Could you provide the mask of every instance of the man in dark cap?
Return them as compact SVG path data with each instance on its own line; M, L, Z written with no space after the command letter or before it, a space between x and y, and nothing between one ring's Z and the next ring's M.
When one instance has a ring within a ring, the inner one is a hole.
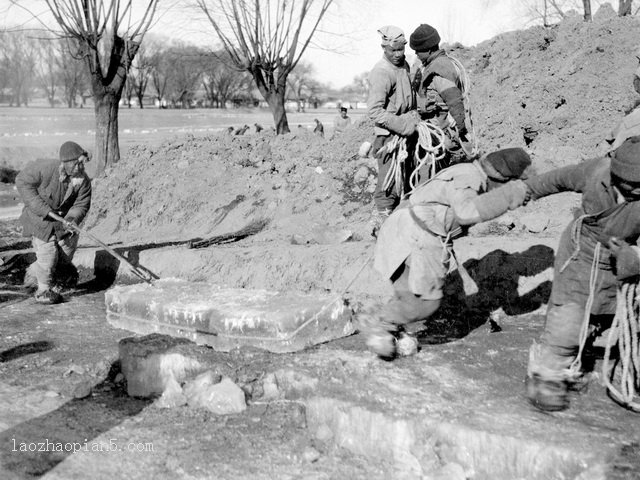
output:
M388 358L411 353L412 338L402 332L402 326L429 318L439 307L443 294L444 280L450 269L450 261L453 255L453 239L465 235L469 226L492 219L527 202L527 188L521 180L509 181L521 178L531 161L527 153L519 148L510 148L488 154L470 163L460 163L444 169L412 192L409 198L404 200L381 227L375 249L374 268L391 281L394 289L394 298L377 312L362 316L363 329L370 349L381 357Z
M468 96L468 79L461 63L448 55L440 47L440 37L436 29L427 24L422 24L410 35L410 45L418 57L418 63L414 66L413 85L417 95L418 108L423 119L443 130L447 137L445 149L449 154L446 160L449 163L472 160L477 153L471 120Z
M25 205L20 220L23 227L23 234L31 237L37 260L28 268L25 282L25 286L37 286L35 297L37 302L47 304L59 303L63 300L59 292L62 288L75 286L78 279L78 273L72 263L78 240L77 234L66 229L62 223L52 218L50 214L56 214L73 223L80 224L90 208L91 196L91 182L85 172L84 164L89 158L88 153L77 143L70 141L63 143L59 151L59 160L37 160L26 165L16 178L16 186Z
M546 315L545 327L539 342L531 346L527 378L527 395L532 404L541 410L550 411L562 410L569 407L569 393L585 382L578 355L584 333L598 332L607 327L616 311L616 295L618 282L634 279L640 274L640 249L636 246L640 233L640 135L626 140L609 156L554 170L525 180L533 200L555 193L570 191L582 193L581 211L567 227L561 238L555 260L553 285Z
M415 110L415 95L410 81L409 68L405 58L405 46L407 42L401 29L390 24L379 29L383 57L374 66L369 75L369 94L367 102L369 118L374 122L375 139L370 152L378 159L378 181L373 197L375 205L372 220L372 234L375 236L382 223L399 203L400 192L404 188L405 178L402 185L396 185L395 178L386 179L388 172L393 167L394 159L400 156L410 157L415 140L414 133L420 117Z

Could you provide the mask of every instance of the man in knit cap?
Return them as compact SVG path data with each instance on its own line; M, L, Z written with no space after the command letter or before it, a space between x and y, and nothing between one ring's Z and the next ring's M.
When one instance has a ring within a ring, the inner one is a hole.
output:
M413 73L413 85L417 95L417 105L423 119L443 130L446 135L445 149L449 154L447 160L448 164L472 160L475 154L475 148L466 88L466 75L462 66L458 61L449 56L440 47L440 36L435 28L427 24L422 24L410 35L410 46L416 53L418 60Z
M376 245L374 268L393 283L394 297L377 312L362 315L361 320L368 347L380 357L388 359L414 352L417 342L403 332L403 326L414 322L426 320L439 308L443 293L444 280L449 271L453 255L453 240L465 234L470 225L492 219L527 202L527 188L521 180L509 181L521 178L531 162L527 153L519 148L510 148L491 153L470 163L460 163L444 169L414 190L408 199L404 200L381 227Z
M47 304L60 303L63 299L59 292L62 288L75 286L78 279L78 273L72 263L78 240L77 234L55 219L50 214L56 214L77 225L81 223L90 208L91 198L91 182L85 172L84 164L89 158L88 153L75 142L68 141L63 143L59 151L59 160L37 160L26 165L16 178L16 186L25 206L20 218L25 236L31 236L37 260L28 268L25 282L26 286L37 286L35 297L37 302Z
M640 233L640 135L625 140L610 156L585 161L579 164L561 168L525 180L533 200L555 193L570 191L582 193L581 210L563 233L556 253L552 291L547 310L545 326L539 342L531 346L527 378L527 395L531 403L541 410L554 411L566 409L569 405L569 392L586 383L577 361L583 329L593 336L608 327L616 310L617 283L636 279L640 273L640 249L636 246Z
M415 110L415 98L409 75L409 67L405 58L405 46L407 42L403 31L397 27L389 25L380 28L378 32L381 36L381 45L384 55L374 66L369 75L369 94L367 102L369 118L374 122L375 139L372 148L372 154L376 156L378 163L378 180L374 195L375 206L372 221L372 233L375 237L380 226L398 204L401 192L407 179L402 180L403 185L396 185L395 177L387 178L387 174L393 166L393 160L400 148L404 148L410 158L415 139L414 133L420 118Z

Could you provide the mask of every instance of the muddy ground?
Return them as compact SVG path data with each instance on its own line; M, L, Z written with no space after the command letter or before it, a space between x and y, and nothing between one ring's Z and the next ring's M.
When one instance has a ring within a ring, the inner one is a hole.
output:
M190 408L158 409L154 401L128 398L118 362L118 341L132 333L110 327L105 320L104 291L110 284L135 281L123 266L114 264L85 238L76 260L82 271L83 288L68 294L68 303L42 308L17 288L30 254L16 255L3 268L0 351L2 414L0 421L0 465L3 478L85 478L89 473L98 478L347 478L638 478L640 451L637 416L612 403L596 380L587 392L576 397L570 412L546 416L531 409L522 396L527 348L541 331L555 243L580 198L568 193L535 203L488 224L478 225L455 248L481 290L467 297L456 273L447 281L448 302L428 324L416 326L422 349L416 357L387 364L365 350L359 334L294 354L275 355L247 348L225 354L194 345L186 352L231 378L246 391L247 411L223 417ZM94 179L94 202L84 227L158 276L210 281L223 286L345 294L355 313L388 297L390 288L368 265L353 279L370 255L374 244L367 231L376 172L370 160L357 158L358 147L374 133L365 121L340 136L321 138L302 128L278 138L267 132L239 137L214 134L132 147L105 177ZM637 100L631 83L640 24L636 18L619 18L602 8L590 25L570 17L559 26L503 34L474 48L456 47L451 51L467 65L473 84L472 103L482 151L519 145L530 152L538 172L603 154L607 132ZM154 443L155 452L24 453L13 451L15 443L45 440L91 444L116 442L123 449L130 443ZM199 249L188 249L188 242L236 232L260 225L243 239ZM20 244L15 221L2 221L2 236L7 248ZM264 398L266 378L277 378L279 395ZM595 371L601 362L595 351Z

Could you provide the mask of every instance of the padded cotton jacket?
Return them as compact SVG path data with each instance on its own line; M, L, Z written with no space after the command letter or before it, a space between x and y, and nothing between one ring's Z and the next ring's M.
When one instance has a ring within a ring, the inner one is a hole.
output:
M62 227L60 223L48 218L47 214L52 210L68 220L73 220L78 224L83 220L90 208L92 189L90 179L84 174L79 178L67 177L62 183L60 179L61 175L60 168L61 164L59 160L37 160L28 164L16 177L16 186L25 205L20 219L24 236L32 236L47 242L53 234L60 231Z

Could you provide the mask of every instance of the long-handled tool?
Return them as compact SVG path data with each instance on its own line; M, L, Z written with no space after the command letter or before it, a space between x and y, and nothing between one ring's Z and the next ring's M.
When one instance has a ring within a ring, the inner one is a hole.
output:
M147 283L151 284L154 279L151 274L136 267L124 257L96 237L82 229L75 224L66 220L60 216L50 211L49 216L54 219L60 222L68 229L80 234L86 235L88 237L98 244L114 257L128 266L131 272Z

